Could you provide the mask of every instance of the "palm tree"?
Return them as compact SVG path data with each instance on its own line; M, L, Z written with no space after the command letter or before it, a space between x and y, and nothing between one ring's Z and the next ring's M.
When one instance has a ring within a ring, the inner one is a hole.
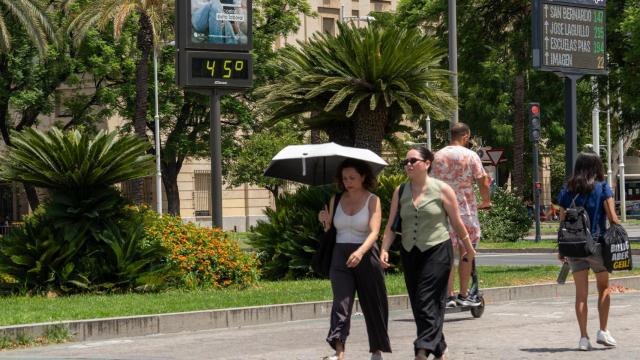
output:
M47 46L48 40L56 40L55 30L50 22L46 13L41 7L37 0L0 0L0 53L8 54L11 48L11 35L6 21L11 17L17 20L38 50L40 54L44 54Z
M433 118L445 118L455 104L455 100L449 89L449 72L440 66L446 52L437 45L436 40L426 37L417 30L395 27L371 26L362 29L352 25L339 24L339 34L335 36L327 33L314 35L308 43L298 43L299 47L287 46L279 55L279 64L286 74L274 83L260 89L259 93L264 94L262 105L272 109L272 119L278 119L309 112L313 113L312 126L323 127L331 137L348 136L350 145L368 148L380 154L382 141L397 125L403 115L428 114Z
M26 183L53 191L59 191L80 196L92 196L97 189L107 188L120 182L149 175L154 171L153 155L144 154L151 144L131 135L118 137L118 133L101 131L96 135L85 133L75 130L65 133L54 127L47 133L31 128L12 133L12 146L0 167L0 179Z
M121 34L124 25L127 19L134 15L138 15L139 30L137 36L137 47L140 53L136 66L136 91L134 117L134 125L135 133L141 138L146 139L148 102L149 61L154 45L158 45L161 32L162 19L166 19L171 11L170 6L173 2L165 0L100 0L89 2L71 22L69 26L69 32L73 34L74 41L78 44L84 39L90 29L95 26L99 29L104 29L108 24L113 23L114 36L118 38ZM140 179L134 183L134 194L138 203L142 202L143 181ZM67 0L71 3L78 0Z

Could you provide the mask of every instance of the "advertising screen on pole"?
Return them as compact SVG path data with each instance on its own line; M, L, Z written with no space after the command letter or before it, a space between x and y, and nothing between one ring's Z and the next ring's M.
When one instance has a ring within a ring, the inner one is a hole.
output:
M252 57L250 53L252 46L252 32L251 28L252 14L252 0L176 0L177 35L177 84L188 88L203 89L219 88L232 90L252 87Z
M540 0L534 2L534 66L544 70L568 73L587 74L603 74L607 73L606 52L606 19L604 5L604 0Z
M246 45L248 42L247 32L248 32L247 0L191 0L190 18L192 31L191 30L190 42L193 44L215 44Z

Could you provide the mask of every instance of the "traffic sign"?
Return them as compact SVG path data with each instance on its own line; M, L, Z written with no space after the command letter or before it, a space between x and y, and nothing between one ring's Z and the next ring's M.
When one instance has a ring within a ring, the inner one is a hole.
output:
M607 74L606 51L606 14L605 10L606 2L602 0L534 0L533 25L533 65L541 70L575 74Z
M493 148L486 151L487 156L492 164L493 166L497 166L500 162L504 153L504 149L497 148Z

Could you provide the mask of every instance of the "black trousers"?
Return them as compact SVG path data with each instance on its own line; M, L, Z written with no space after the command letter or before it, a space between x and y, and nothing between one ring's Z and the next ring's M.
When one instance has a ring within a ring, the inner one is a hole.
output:
M401 254L404 270L404 275L410 301L417 329L417 338L414 342L414 348L417 354L418 349L426 349L427 356L432 353L436 357L441 357L447 346L443 332L444 315L448 288L448 278L452 267L453 253L452 242L448 240L422 252L415 246L409 253L402 247Z
M345 345L350 329L350 323L356 291L364 315L369 342L370 352L380 351L385 352L392 352L388 335L388 302L383 270L379 260L379 251L376 244L364 255L359 264L354 268L348 268L345 263L349 257L360 245L356 244L341 244L335 244L330 272L330 277L333 294L333 303L331 312L330 329L326 340L335 350L335 344L338 340Z

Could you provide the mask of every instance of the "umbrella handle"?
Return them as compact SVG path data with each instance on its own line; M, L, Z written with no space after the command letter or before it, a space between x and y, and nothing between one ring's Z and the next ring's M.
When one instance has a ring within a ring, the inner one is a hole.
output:
M302 176L306 176L306 158L303 157L302 160Z

